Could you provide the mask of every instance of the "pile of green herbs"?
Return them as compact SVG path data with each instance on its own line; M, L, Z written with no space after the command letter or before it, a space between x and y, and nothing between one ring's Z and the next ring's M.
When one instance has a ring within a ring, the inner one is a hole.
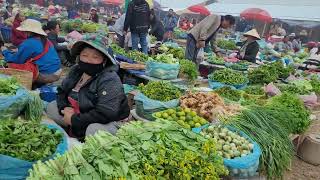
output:
M280 179L283 177L283 173L290 167L291 160L294 154L293 144L289 138L289 131L283 127L279 119L271 114L263 107L256 106L249 109L245 110L239 115L233 118L226 122L227 125L230 125L240 130L250 137L254 141L258 143L262 151L262 154L260 158L260 168L261 172L266 174L269 179ZM281 110L276 113L283 113Z
M9 156L23 160L29 161L33 161L42 160L53 155L57 149L57 145L62 141L63 134L55 130L50 129L44 125L40 125L39 122L21 120L17 119L15 120L1 120L0 127L0 154Z
M116 44L112 44L111 47L115 54L124 56L134 61L141 62L139 63L144 63L148 61L149 56L141 52L137 51L130 51L126 52L124 48L122 48Z
M222 49L231 50L233 50L237 48L236 43L234 41L221 39L222 40L218 40L217 42L217 46Z
M193 81L196 80L199 74L198 68L197 65L193 62L189 60L185 59L181 59L180 61L179 59L180 68L180 72L178 73L185 75L189 81Z
M265 93L263 87L260 85L249 85L251 86L247 86L244 90L245 93L252 95L265 95Z
M160 49L161 53L168 54L172 54L174 58L180 59L184 59L185 57L185 52L184 48L179 47L175 47L163 44L159 47L159 51Z
M281 92L285 92L294 94L303 95L309 94L313 91L305 88L306 87L299 86L292 84L277 84L276 86L278 87Z
M175 99L179 99L182 94L181 90L169 82L161 81L151 81L153 82L149 82L147 85L141 84L139 85L138 90L143 94L149 98L154 100L166 102Z
M267 107L272 110L273 109L281 109L281 111L288 113L282 117L283 114L277 114L275 115L280 121L286 127L290 133L297 134L305 132L310 125L311 124L310 117L310 112L304 105L304 104L300 98L295 94L293 94L285 92L280 95L274 97L270 99L266 106Z
M210 58L207 59L207 63L208 62L212 64L223 65L225 64L224 58L223 60L223 57L218 57L218 56L214 54L208 57Z
M252 84L268 84L275 81L280 78L282 79L286 79L291 74L295 72L295 70L293 66L291 66L285 67L282 63L281 61L280 61L272 63L263 65L262 65L254 69L249 71L248 75L249 81Z
M4 78L0 78L0 96L3 95L15 95L20 86L16 78L10 77L6 77Z
M222 97L227 99L231 101L237 102L240 101L240 100L242 96L242 92L238 90L234 89L233 89L230 87L226 86L215 90L214 92L218 94Z
M205 138L186 129L182 129L176 122L164 121L157 120L157 121L147 123L141 122L132 122L121 127L116 136L101 131L92 136L86 138L86 142L82 146L74 148L65 154L47 162L37 162L30 173L28 180L45 179L93 179L97 180L104 179L130 179L134 180L143 179L171 179L175 180L182 179L206 179L219 180L221 176L229 174L223 165L223 159L217 154L214 142Z
M174 58L172 54L158 54L152 57L149 57L148 60L149 61L161 63L171 64L175 64L179 63L178 59Z
M317 76L312 76L310 82L312 86L314 92L318 94L320 93L320 82Z
M215 71L207 77L211 80L222 83L228 85L238 85L246 83L248 81L246 77L243 73L232 70L228 68L224 69Z

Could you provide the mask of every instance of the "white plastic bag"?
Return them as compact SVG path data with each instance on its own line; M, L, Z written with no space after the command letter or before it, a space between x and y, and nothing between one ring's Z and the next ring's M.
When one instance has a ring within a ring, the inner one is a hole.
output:
M202 61L204 58L204 48L200 48L198 54L197 55L197 59Z

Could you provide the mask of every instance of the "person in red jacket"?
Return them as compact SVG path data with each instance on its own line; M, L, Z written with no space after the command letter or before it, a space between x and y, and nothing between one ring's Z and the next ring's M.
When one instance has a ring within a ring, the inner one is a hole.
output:
M27 39L27 34L24 32L23 32L16 29L20 26L21 22L25 20L25 16L21 13L18 13L15 17L13 24L12 31L11 40L13 45L18 46L25 40Z

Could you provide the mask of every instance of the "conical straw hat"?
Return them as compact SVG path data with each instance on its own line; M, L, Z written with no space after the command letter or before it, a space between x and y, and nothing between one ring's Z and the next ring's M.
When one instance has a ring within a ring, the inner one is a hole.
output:
M23 21L20 26L20 27L17 28L17 30L25 32L31 32L41 35L47 36L47 35L42 28L42 26L40 22L36 20L30 19L26 19L28 20Z
M254 37L258 39L262 39L261 38L259 34L256 29L253 29L243 34L245 36L250 36Z

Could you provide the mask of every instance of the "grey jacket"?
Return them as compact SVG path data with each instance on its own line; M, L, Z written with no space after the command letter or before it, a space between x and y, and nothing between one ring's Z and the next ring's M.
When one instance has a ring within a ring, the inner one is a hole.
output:
M199 23L189 31L189 32L194 38L197 42L200 41L209 41L212 40L208 38L213 38L215 33L219 30L221 23L221 16L213 14L208 16Z

